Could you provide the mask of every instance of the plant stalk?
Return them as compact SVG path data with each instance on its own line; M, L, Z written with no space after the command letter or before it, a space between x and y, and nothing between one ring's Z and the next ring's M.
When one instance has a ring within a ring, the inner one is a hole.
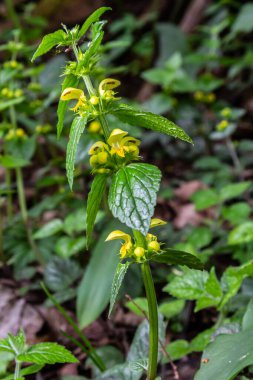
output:
M149 353L148 380L155 380L157 371L158 347L158 316L157 303L155 289L151 272L150 267L148 262L144 262L141 266L142 274L148 302L149 316L149 322L150 326L149 337L150 342ZM102 127L105 140L107 140L110 133L106 118L103 111L103 105L100 99L99 106L99 110L100 112L99 119ZM133 230L133 232L137 245L141 247L146 248L146 240L144 236L138 230ZM96 95L96 91L94 88L89 75L84 75L83 78L85 85L90 96ZM73 50L77 61L79 60L78 51L76 45L73 40Z
M158 349L159 338L158 333L158 315L157 302L154 284L149 264L147 261L143 263L142 262L141 267L142 275L146 293L148 303L149 317L149 323L150 327L149 334L149 355L148 376L148 380L155 380L157 371ZM137 245L146 248L146 241L144 236L137 230L133 230L134 235Z
M33 238L31 229L30 229L28 221L28 215L25 196L24 187L23 177L21 168L16 168L17 187L19 203L21 214L22 219L27 233L27 237L30 245L37 259L42 266L44 266L44 260Z
M18 380L20 377L20 369L21 363L18 361L16 361L15 367L14 380Z
M5 179L7 191L8 191L7 196L7 218L10 223L13 217L13 205L11 189L11 170L8 168L6 168L5 171Z

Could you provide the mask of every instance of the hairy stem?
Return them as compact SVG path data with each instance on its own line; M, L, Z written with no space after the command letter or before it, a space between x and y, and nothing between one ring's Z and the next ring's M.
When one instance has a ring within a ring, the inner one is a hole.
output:
M21 363L18 361L16 361L15 366L14 380L18 380L20 377L20 371Z
M149 317L149 323L150 327L149 334L149 340L150 344L149 349L149 357L148 376L148 380L155 380L157 371L158 347L159 340L158 335L158 317L157 302L154 284L149 264L147 261L141 264L142 275L146 293L148 303ZM146 248L146 241L144 236L138 231L134 230L133 232L137 245Z
M99 111L100 115L98 117L101 124L101 125L105 139L106 141L109 137L110 133L107 121L103 114L103 105L101 99L99 101ZM89 94L89 96L96 96L97 94L95 89L92 83L91 79L89 75L83 75L82 77L84 81L86 87ZM75 55L77 62L79 62L79 60L78 51L75 43L73 40L72 45L73 51Z

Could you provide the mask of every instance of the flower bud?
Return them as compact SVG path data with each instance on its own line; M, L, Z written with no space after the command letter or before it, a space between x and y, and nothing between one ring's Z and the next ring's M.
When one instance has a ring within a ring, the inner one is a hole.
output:
M134 249L134 253L137 258L142 258L144 256L145 252L144 248L142 247L137 247Z
M91 166L93 167L97 165L98 162L97 155L93 155L91 156L89 161Z
M97 105L99 102L99 98L96 96L92 96L90 99L90 103L93 105Z
M97 154L97 162L101 165L106 164L106 163L108 160L108 153L104 151Z
M156 241L152 241L148 243L148 248L149 250L158 252L160 249L160 244Z
M100 131L101 127L101 125L99 121L93 121L89 124L88 131L91 133L98 133Z

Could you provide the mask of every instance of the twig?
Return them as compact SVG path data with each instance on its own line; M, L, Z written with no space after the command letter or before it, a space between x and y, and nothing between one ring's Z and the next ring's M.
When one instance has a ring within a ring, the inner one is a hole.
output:
M161 340L159 338L159 343L161 347L161 351L166 358L168 359L173 371L174 379L176 380L180 380L180 379L177 367L166 350L166 348ZM125 297L128 301L132 302L143 315L145 318L145 319L149 321L149 318L145 310L144 310L134 301L130 295L126 294Z

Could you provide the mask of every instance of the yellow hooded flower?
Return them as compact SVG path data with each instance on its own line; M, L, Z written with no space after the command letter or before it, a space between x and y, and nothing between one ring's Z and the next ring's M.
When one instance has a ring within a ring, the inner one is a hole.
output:
M134 138L129 136L127 138L128 133L120 129L114 129L111 133L107 141L108 143L111 147L111 155L116 154L121 157L125 157L125 153L131 153L131 149L134 145L134 147L139 147L137 146L140 145L140 141ZM136 149L135 152L136 154Z
M111 78L107 78L100 82L99 87L99 92L101 96L105 96L107 94L111 94L112 96L114 95L114 91L111 91L115 88L119 86L120 86L121 82L115 79Z
M102 98L109 101L112 100L116 100L121 99L118 97L116 98L115 96L116 92L112 90L120 85L120 81L111 78L107 78L102 81L101 82L99 86L99 93Z
M150 229L155 227L167 224L168 223L158 218L152 218L151 221L150 225Z
M97 154L97 153L108 149L108 148L107 144L101 141L98 141L92 145L89 151L89 155Z
M70 87L68 88L66 88L62 93L60 99L64 101L66 101L76 99L78 100L75 106L76 107L71 108L71 110L76 111L82 106L85 105L85 104L87 100L85 96L83 91L79 89Z
M123 259L126 257L131 250L133 246L131 236L119 230L114 230L116 231L112 231L108 236L105 241L118 240L124 240L125 243L121 246L120 253L120 258Z

